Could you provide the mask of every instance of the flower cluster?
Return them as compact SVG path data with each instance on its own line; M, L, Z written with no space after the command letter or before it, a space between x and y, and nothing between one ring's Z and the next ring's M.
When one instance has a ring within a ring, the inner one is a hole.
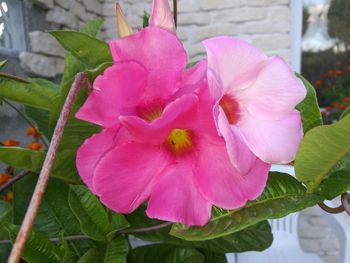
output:
M254 200L261 194L265 186L271 163L290 163L294 158L303 134L300 114L294 107L304 99L306 92L304 86L287 64L279 57L268 58L261 50L241 40L229 37L216 37L203 42L208 57L190 68L186 68L188 63L186 53L182 44L175 34L175 28L168 1L164 0L154 0L148 27L134 34L127 23L117 3L117 15L121 38L108 43L115 63L94 81L92 92L77 114L76 118L100 125L103 130L85 141L78 151L76 163L80 176L88 187L108 208L121 213L131 213L144 202L148 200L147 214L150 218L201 226L210 220L212 206L228 209L235 209L244 206L248 200Z

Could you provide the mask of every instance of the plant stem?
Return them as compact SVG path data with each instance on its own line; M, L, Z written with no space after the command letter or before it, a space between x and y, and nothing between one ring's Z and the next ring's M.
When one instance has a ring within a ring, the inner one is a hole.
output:
M44 195L57 152L69 115L72 109L78 93L87 76L83 73L78 73L76 76L65 102L55 129L41 172L28 208L18 234L15 242L13 246L9 257L7 263L17 263L20 261L23 250L30 233L33 224Z
M173 0L173 12L174 18L175 26L177 29L177 0Z
M31 82L22 78L20 78L20 77L9 74L8 73L0 72L0 77L2 77L13 80L27 84L31 84Z
M26 171L22 172L14 176L8 181L3 185L0 188L0 193L1 193L7 189L21 179L30 173L29 171Z
M173 223L170 222L166 222L166 223L161 224L150 227L135 229L127 229L119 231L118 233L122 234L126 234L139 233L152 231L157 230L168 227L169 226Z
M129 229L118 231L119 234L128 234L137 233L148 232L165 228L171 225L173 223L169 222L167 222L162 224L161 224L150 227L145 228L133 229ZM68 236L64 237L64 240L70 241L73 240L81 240L90 239L90 237L83 235L77 235L73 236ZM10 244L12 243L11 240L0 240L0 244ZM54 238L50 238L49 240L53 242L59 242L60 240L59 236Z
M3 102L9 106L19 114L29 125L30 126L34 128L36 128L36 126L23 112L18 109L11 103L4 99L2 99ZM48 148L48 144L44 138L42 137L44 136L40 136L41 143L42 142L45 146L47 148Z

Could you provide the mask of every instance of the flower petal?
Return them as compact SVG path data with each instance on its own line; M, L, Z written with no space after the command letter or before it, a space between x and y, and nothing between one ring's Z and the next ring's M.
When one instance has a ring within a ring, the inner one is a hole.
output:
M188 94L190 95L185 95L174 101L166 106L161 117L150 123L138 117L132 116L121 116L120 121L129 131L134 137L137 141L141 142L145 142L153 144L158 145L164 142L170 132L174 128L185 128L191 126L194 118L193 116L197 113L196 108L198 104L198 100L197 96L193 94Z
M94 135L90 138L86 139L84 143L80 147L77 152L76 163L77 169L79 174L83 181L89 188L94 193L93 182L93 173L96 166L99 162L105 155L108 152L114 147L115 143L115 139L118 133L118 129L106 129L99 133Z
M212 204L225 209L234 209L242 207L249 200L253 200L260 196L266 184L266 183L270 166L256 158L255 163L249 172L245 174L240 174L232 165L230 161L224 144L206 144L202 142L200 148L199 160L197 169L196 178L199 187L202 193ZM216 159L208 164L208 160L213 160L214 157Z
M157 180L150 198L146 213L151 218L174 222L179 222L188 225L192 225L203 226L210 220L211 206L209 202L199 193L198 188L195 184L194 180L192 167L190 163L183 162L177 163L170 166L164 170Z
M128 112L141 100L145 87L145 80L147 76L147 72L140 64L130 61L129 62L116 64L110 67L101 75L95 80L93 90L84 104L76 114L76 118L97 124L107 128L113 127L119 123L118 118L121 112Z
M250 83L254 82L256 76L267 59L264 53L260 50L244 41L230 37L214 37L203 42L207 52L208 60L208 67L213 70L217 77L221 80L221 84L225 92L246 88Z
M284 164L289 163L294 160L300 143L303 136L302 126L300 112L294 110L291 114L284 119L275 121L270 121L258 119L248 114L245 115L239 127L240 130L245 140L255 155L265 162L276 164Z
M137 33L122 39L110 41L109 44L115 62L118 62L126 60L134 60L138 61L150 71L146 93L147 100L166 99L176 92L178 87L176 84L181 77L181 73L185 68L187 64L187 56L183 46L179 39L173 34L167 31L157 27L148 27Z
M280 57L272 57L260 72L256 80L252 86L247 89L240 91L236 94L238 100L244 105L251 115L261 119L274 120L282 119L292 112L296 106L298 104L306 97L306 90L301 80L297 78L289 66Z
M97 166L94 173L93 182L95 193L100 196L101 202L111 209L121 213L131 213L150 196L151 191L154 180L157 176L168 164L167 156L161 151L159 147L149 145L133 143L127 143L116 147L105 155Z
M151 15L149 21L149 25L151 26L155 26L160 27L169 31L175 32L175 26L174 19L171 12L169 2L168 0L153 0L153 3Z
M227 151L232 164L242 175L248 172L256 162L256 157L245 142L238 128L234 125L230 125L221 107L219 110L218 125L220 133L224 137L226 144Z

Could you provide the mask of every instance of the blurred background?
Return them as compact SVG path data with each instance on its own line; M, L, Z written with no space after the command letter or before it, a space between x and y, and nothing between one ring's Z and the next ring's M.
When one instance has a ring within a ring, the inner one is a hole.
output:
M264 50L269 55L278 55L283 57L297 72L301 72L316 88L325 121L331 123L350 103L350 59L349 55L350 33L350 0L178 0L178 35L184 43L191 62L204 58L204 50L200 42L209 37L220 35L230 35L244 39ZM58 82L62 73L64 52L57 42L46 31L64 28L77 30L88 21L98 18L104 18L104 23L99 37L104 40L112 39L117 37L115 13L115 0L0 0L0 60L8 59L9 61L3 70L14 75L33 78L42 77ZM340 244L332 229L316 207L301 213L299 231L300 241L304 250L319 254L326 263L337 262ZM29 143L29 139L25 136L28 125L13 108L3 103L0 108L0 142L9 139L19 140L22 147ZM129 22L136 31L142 27L142 20L145 11L150 12L151 1L119 0Z

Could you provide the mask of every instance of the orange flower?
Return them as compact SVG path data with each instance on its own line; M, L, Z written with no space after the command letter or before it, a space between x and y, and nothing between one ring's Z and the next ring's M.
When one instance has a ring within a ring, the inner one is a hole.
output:
M348 68L347 66L347 71L350 72L350 65Z
M38 151L43 149L43 145L41 143L35 142L33 142L27 146L27 148L35 151Z
M6 140L2 142L3 146L10 147L14 147L19 145L19 141L14 140L10 139Z
M339 107L339 109L343 111L347 109L347 106L343 104L342 103Z
M336 61L335 65L337 66L335 67L341 67L342 66L342 62L340 61Z
M320 88L322 85L322 81L321 80L317 80L315 83L315 87L318 88Z
M340 77L344 75L344 72L340 70L336 70L335 73L336 76Z
M344 97L343 100L344 103L349 103L350 101L350 97Z
M41 136L37 128L33 127L29 127L27 130L27 134L28 136L32 136L36 138L40 137Z
M5 200L8 202L12 202L13 200L13 192L8 192L6 195Z
M321 116L324 117L328 114L324 111L321 111Z
M11 175L7 174L0 174L0 186L6 183L11 177Z

